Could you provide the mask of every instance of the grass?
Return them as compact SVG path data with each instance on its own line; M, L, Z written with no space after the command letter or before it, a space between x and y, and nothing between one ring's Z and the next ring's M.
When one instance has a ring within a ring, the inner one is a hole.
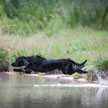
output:
M76 72L77 73L75 73L72 75L74 79L77 79L82 77L82 75Z
M12 35L8 34L2 35L2 33L1 32L0 41L0 57L3 62L3 60L8 61L7 64L7 65L15 60L16 57L21 56L27 56L36 55L38 54L50 59L63 58L70 58L74 60L79 63L83 62L86 58L88 61L86 65L103 66L108 66L108 43L108 35L107 37L108 32L106 31L97 31L90 28L86 28L78 27L80 28L69 29L65 29L50 36L51 37L47 36L45 32L41 32L27 37L26 36ZM4 54L2 53L2 49L5 53ZM1 56L6 55L3 57ZM8 66L7 68L9 68ZM10 68L11 70L11 67Z
M77 0L79 1L71 0L66 1L54 0L20 0L22 1L14 0L5 0L4 2L0 1L0 58L0 71L5 71L12 70L12 67L10 65L14 60L15 62L16 57L21 56L41 55L43 56L50 59L63 58L70 58L74 60L79 63L80 63L86 59L88 60L87 64L85 65L92 65L96 67L99 67L108 68L108 36L108 31L104 31L108 29L108 17L107 13L108 7L106 1L98 2L100 1L95 1L91 2L90 0Z
M5 52L5 50L1 48L0 51L0 72L3 71L9 71L9 67L8 58L7 59L8 55L6 50Z

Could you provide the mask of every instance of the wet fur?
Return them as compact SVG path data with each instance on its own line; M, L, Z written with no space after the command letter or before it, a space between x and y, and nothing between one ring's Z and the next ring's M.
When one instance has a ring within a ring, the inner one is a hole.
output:
M82 70L82 69L84 66L84 65L87 61L86 59L83 63L79 64L70 59L46 59L40 56L33 56L27 57L21 56L23 57L18 57L14 63L12 63L13 68L14 67L25 66L25 68L23 69L14 69L14 71L24 72L25 73L29 74L33 71L37 73L38 72L43 72L48 73L46 72L52 71L57 69L61 71L62 71L63 74L67 74L70 75L76 72L81 73L87 73L87 72Z

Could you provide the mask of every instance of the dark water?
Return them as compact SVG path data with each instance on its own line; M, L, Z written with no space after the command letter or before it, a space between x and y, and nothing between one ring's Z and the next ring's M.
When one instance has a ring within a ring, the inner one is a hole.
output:
M57 80L46 79L41 77L32 77L24 75L16 74L12 74L0 73L0 108L108 108L108 88L106 87L69 87L49 86L33 86L36 85L51 85L59 83L59 84L63 84L68 85L72 83L71 81Z

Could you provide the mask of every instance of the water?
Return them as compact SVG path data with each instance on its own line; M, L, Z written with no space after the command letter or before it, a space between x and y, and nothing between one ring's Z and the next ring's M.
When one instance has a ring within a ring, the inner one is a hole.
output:
M70 81L61 79L52 79L33 76L22 75L18 74L14 74L0 73L0 108L108 108L108 87L103 85L93 84L73 84L71 80Z
M99 68L94 68L94 72L95 72L98 78L99 84L102 85L108 85L108 69L105 69L103 70Z

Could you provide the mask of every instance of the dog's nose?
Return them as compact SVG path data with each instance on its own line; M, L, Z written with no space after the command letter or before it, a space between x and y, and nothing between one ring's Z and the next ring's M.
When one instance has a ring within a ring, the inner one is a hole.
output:
M11 66L14 66L14 63L12 63Z

